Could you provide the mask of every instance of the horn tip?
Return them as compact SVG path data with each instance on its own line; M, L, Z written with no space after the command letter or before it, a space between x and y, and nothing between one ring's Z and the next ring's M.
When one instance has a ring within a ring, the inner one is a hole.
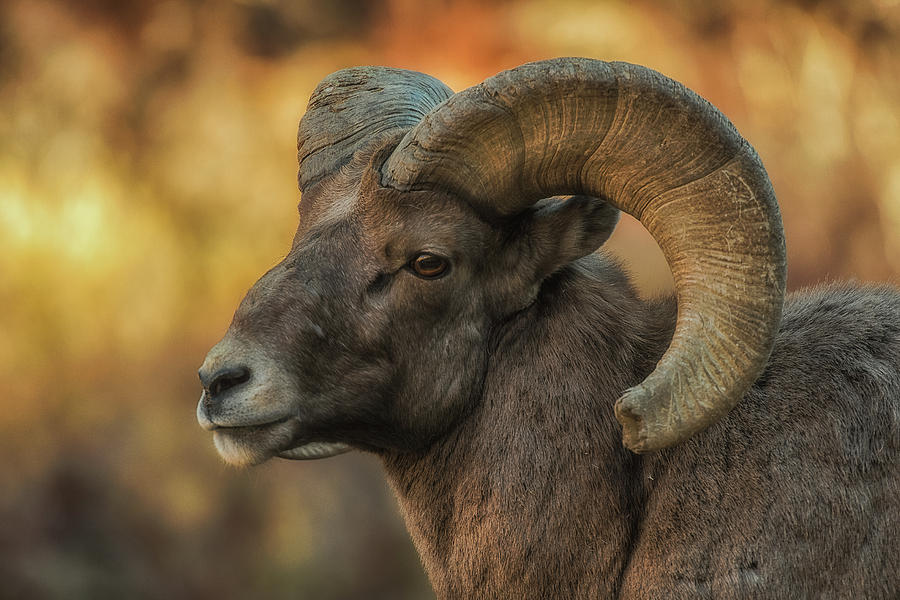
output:
M661 404L655 396L641 385L626 391L617 401L614 408L616 417L622 427L623 445L629 450L637 454L650 453L679 443L695 432L693 428L685 433L684 428L672 427L668 422L668 410L662 409ZM668 403L662 403L663 407L668 408Z
M619 398L614 407L616 418L622 426L622 439L624 447L637 454L647 453L656 449L651 442L651 438L644 424L645 420L643 402L634 400L634 394L629 390L626 394Z

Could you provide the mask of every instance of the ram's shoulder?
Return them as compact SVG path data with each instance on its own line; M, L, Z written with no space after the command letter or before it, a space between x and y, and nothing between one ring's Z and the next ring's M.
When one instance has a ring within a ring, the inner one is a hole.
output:
M844 395L864 389L883 388L885 384L897 385L900 380L900 289L887 285L864 285L852 283L822 285L793 293L788 296L779 333L766 369L754 387L756 391L775 390L780 397L797 392L806 397L821 398Z
M787 298L779 336L775 344L800 343L824 351L833 348L841 351L856 350L860 352L875 351L879 348L896 348L900 341L900 289L889 285L868 285L852 283L822 285L792 293Z
M795 291L786 296L784 320L807 320L819 318L838 319L854 319L861 314L869 314L900 318L900 288L889 284L869 284L850 281L823 284Z

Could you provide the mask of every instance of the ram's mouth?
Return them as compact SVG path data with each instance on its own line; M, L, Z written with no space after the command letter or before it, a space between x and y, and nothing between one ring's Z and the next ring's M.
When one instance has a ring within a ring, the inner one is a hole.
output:
M352 449L348 444L329 442L305 441L298 434L299 423L295 418L286 417L266 423L238 426L216 426L213 430L215 446L225 461L236 466L247 466L260 463L272 457L277 457L294 460L308 460L325 458L346 452Z
M227 433L231 435L242 436L251 436L255 434L275 428L289 421L292 417L286 417L263 423L255 423L244 425L224 425L214 424L207 429L214 432Z

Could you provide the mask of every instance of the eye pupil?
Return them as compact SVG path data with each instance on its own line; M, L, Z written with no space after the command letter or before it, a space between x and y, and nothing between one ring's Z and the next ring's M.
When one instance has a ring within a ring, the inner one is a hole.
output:
M427 278L434 278L443 274L447 268L447 261L443 258L434 254L424 253L414 258L411 265L412 268L417 275Z

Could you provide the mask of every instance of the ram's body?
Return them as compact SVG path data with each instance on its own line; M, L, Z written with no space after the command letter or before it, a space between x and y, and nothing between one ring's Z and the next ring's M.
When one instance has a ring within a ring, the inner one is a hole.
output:
M337 72L318 85L299 130L300 225L288 256L259 280L241 304L225 338L211 350L199 373L204 389L196 414L226 461L253 465L272 457L321 458L355 448L381 456L429 575L440 598L899 598L900 589L900 292L892 288L829 287L785 299L785 248L775 196L757 154L717 110L684 87L646 68L580 59L562 59L522 66L457 94L422 73L363 67ZM611 259L595 252L613 232L620 209L634 215L652 233L672 268L676 301L643 302Z
M624 450L611 408L621 391L644 378L667 346L674 321L673 302L642 304L615 268L592 256L549 281L536 304L519 316L498 338L481 402L453 435L421 455L387 458L387 471L432 582L441 598L900 598L900 297L894 288L824 287L790 296L772 357L762 376L736 408L716 425L676 447L643 456Z

